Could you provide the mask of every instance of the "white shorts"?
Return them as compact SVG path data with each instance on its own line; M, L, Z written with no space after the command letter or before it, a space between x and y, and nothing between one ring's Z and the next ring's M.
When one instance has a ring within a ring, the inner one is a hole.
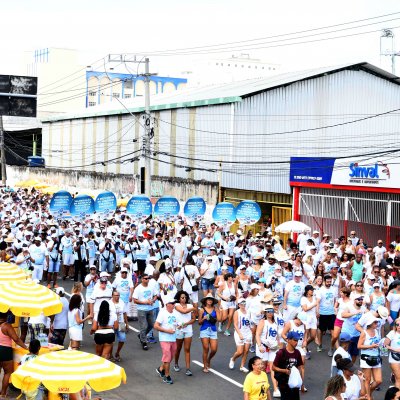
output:
M383 365L379 364L375 366L369 366L365 360L362 360L360 357L360 368L372 369L377 368L381 368L382 366Z
M283 310L283 317L285 321L293 320L298 313L301 309L301 307L296 307L289 305L287 305L287 310Z
M235 309L237 308L236 303L235 301L231 301L227 302L228 301L221 300L221 308L222 310Z
M234 339L237 346L243 346L246 344L251 344L252 342L252 335L251 331L248 335L243 335L243 340L241 339L240 338L237 332L235 330L234 335Z
M66 265L74 265L75 259L74 255L72 254L63 253L62 257L63 259L63 264Z
M389 350L389 355L388 360L389 364L400 364L400 361L397 361L393 359L390 353L391 353Z
M278 350L274 350L266 351L263 353L260 352L259 349L258 345L256 345L256 356L260 357L263 361L269 362L273 362L275 360L276 354Z
M69 328L69 336L71 340L78 341L82 341L82 330L81 328L79 329L72 327L73 328Z
M310 316L309 316L305 325L306 329L317 329L318 322L316 316L314 315Z

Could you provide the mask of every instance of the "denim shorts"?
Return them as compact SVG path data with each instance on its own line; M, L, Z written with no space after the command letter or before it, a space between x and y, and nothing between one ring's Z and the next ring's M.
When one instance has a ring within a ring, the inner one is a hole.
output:
M218 337L217 330L213 331L210 327L200 331L200 339L204 338L215 339L215 341Z
M201 281L202 290L210 290L214 289L214 279L210 279L202 278Z

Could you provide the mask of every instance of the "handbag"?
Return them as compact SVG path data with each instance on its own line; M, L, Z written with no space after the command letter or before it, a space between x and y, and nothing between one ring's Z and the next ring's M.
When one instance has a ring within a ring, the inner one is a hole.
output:
M371 366L372 367L376 366L382 363L380 362L382 361L380 356L371 356L363 354L362 353L361 358L362 360L366 361L367 365Z
M197 292L199 289L197 284L193 285L191 285L193 293L194 292ZM184 266L184 271L185 275L189 282L191 284L191 280L188 275L186 270Z

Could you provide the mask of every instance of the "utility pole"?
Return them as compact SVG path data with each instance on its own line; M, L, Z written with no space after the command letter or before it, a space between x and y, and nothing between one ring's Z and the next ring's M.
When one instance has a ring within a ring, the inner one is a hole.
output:
M154 130L152 126L150 110L150 77L158 74L149 72L149 58L144 58L145 68L145 74L140 74L136 75L144 77L145 93L144 128L145 130L142 142L142 157L144 160L144 194L151 198L151 141L154 136ZM133 60L131 59L127 60L123 54L114 55L110 54L108 57L108 62L128 63L135 63L140 65L143 61L143 57L139 62L135 56ZM118 98L116 98L127 110L133 117L135 117Z
M5 151L4 136L3 121L3 117L4 116L0 115L0 140L1 160L1 165L2 185L6 187L6 164Z
M145 133L143 139L143 154L145 161L145 192L146 196L151 197L151 161L150 157L151 153L150 148L151 140L153 136L153 130L151 126L150 111L150 77L151 75L149 71L149 58L145 58L145 72L144 76L145 88Z

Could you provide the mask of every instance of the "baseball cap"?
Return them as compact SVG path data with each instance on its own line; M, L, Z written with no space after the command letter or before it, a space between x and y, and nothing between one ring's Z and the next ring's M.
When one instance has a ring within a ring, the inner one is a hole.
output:
M221 270L228 270L228 267L224 265L221 267Z
M96 266L94 265L90 265L89 269L95 269L96 271Z
M122 272L120 273L124 272L128 272L128 269L126 267L122 267L120 271Z
M242 264L242 266L241 264L238 268L239 270L248 268L246 266Z
M380 284L377 282L372 285L374 287L380 287Z
M239 304L246 303L246 299L244 298L239 298L237 303Z
M370 273L367 275L368 280L369 279L375 280L375 275Z
M297 317L303 324L307 323L307 314L303 311L298 313Z
M257 289L259 289L259 286L256 284L254 283L250 285L250 290Z
M342 332L339 337L339 341L342 342L349 342L351 341L351 337L350 334L346 333L347 332Z
M109 274L105 271L104 271L100 273L100 278L112 276Z
M294 276L301 277L303 275L301 271L295 271Z
M104 282L102 283L107 282L108 282L108 281L107 277L101 277L100 280L100 282Z
M290 340L298 340L296 341L300 340L300 336L298 332L293 331L289 331L287 335L287 339Z

